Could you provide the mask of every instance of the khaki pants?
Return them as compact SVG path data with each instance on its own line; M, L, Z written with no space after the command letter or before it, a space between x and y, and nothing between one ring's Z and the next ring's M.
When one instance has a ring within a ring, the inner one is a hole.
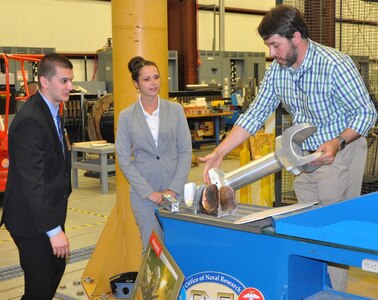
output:
M367 145L365 137L362 137L347 145L345 149L337 153L334 163L331 165L325 165L310 173L303 173L297 176L294 183L295 192L299 203L318 201L323 205L334 203L360 196L363 177L367 154Z
M362 137L347 145L343 150L338 152L333 164L323 166L311 173L303 173L297 176L294 183L295 192L299 203L319 201L321 205L327 205L360 196L363 177L367 154L367 143L365 138ZM340 291L346 291L348 276L348 268L342 267L329 266L328 269L331 279L333 289Z

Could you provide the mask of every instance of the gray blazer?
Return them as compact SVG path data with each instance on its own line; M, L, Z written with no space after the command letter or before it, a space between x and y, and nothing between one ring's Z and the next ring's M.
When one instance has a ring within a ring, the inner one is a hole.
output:
M130 184L131 188L131 192L137 193L141 199L145 199L153 192L158 192L168 189L172 190L178 194L177 199L183 198L183 190L191 166L192 150L191 136L187 121L182 107L180 104L161 99L160 98L159 119L158 148L156 146L141 107L139 101L120 112L117 128L116 141L116 148L118 163L124 175Z

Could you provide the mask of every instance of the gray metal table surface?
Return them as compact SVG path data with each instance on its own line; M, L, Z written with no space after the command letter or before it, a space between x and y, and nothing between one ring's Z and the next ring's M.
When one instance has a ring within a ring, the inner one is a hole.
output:
M108 154L115 154L115 144L110 143L103 146L95 145L97 146L87 145L73 145L71 149L72 163L72 184L73 188L78 188L78 169L83 169L89 171L94 171L100 173L100 177L101 189L102 193L108 193L108 171L115 171L115 163L114 159L108 159ZM78 161L78 152L88 153L93 154L99 154L99 160L93 159L87 160L85 159Z

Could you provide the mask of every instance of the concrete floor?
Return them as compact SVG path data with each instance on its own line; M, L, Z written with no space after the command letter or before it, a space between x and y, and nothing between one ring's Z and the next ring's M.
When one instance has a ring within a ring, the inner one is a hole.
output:
M109 192L106 194L101 194L100 184L98 179L83 176L84 172L79 170L79 189L74 190L69 200L68 216L66 224L67 234L70 240L71 256L64 276L61 282L61 285L57 292L56 299L88 299L80 284L80 279L88 261L116 200L115 192L116 188L115 181L115 177L109 177ZM23 293L23 279L22 272L19 266L18 253L16 248L7 231L2 227L0 230L0 299L19 299ZM353 268L350 272L348 288L348 292L373 299L378 299L378 274L370 273ZM201 165L192 168L188 179L198 184L202 183L202 172L203 166ZM227 172L234 169L239 165L239 161L234 159L228 159L223 162L222 168ZM211 147L205 147L200 150L194 150L195 156L201 156L211 151Z

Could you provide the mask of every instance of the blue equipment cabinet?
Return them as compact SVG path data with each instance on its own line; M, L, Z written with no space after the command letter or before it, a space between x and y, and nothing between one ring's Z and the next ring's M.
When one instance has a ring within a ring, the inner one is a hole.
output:
M377 234L378 218L378 193L373 193L358 198L323 207L317 207L294 213L283 215L272 220L268 219L242 225L232 224L235 220L246 215L266 208L254 206L240 205L236 216L228 216L220 219L206 215L194 215L187 208L180 209L180 213L173 213L163 210L158 210L158 216L164 228L165 236L165 245L186 277L180 299L223 299L264 299L268 300L327 299L367 299L363 297L337 292L332 289L327 272L327 262L362 268L363 261L369 260L378 263L378 238Z

